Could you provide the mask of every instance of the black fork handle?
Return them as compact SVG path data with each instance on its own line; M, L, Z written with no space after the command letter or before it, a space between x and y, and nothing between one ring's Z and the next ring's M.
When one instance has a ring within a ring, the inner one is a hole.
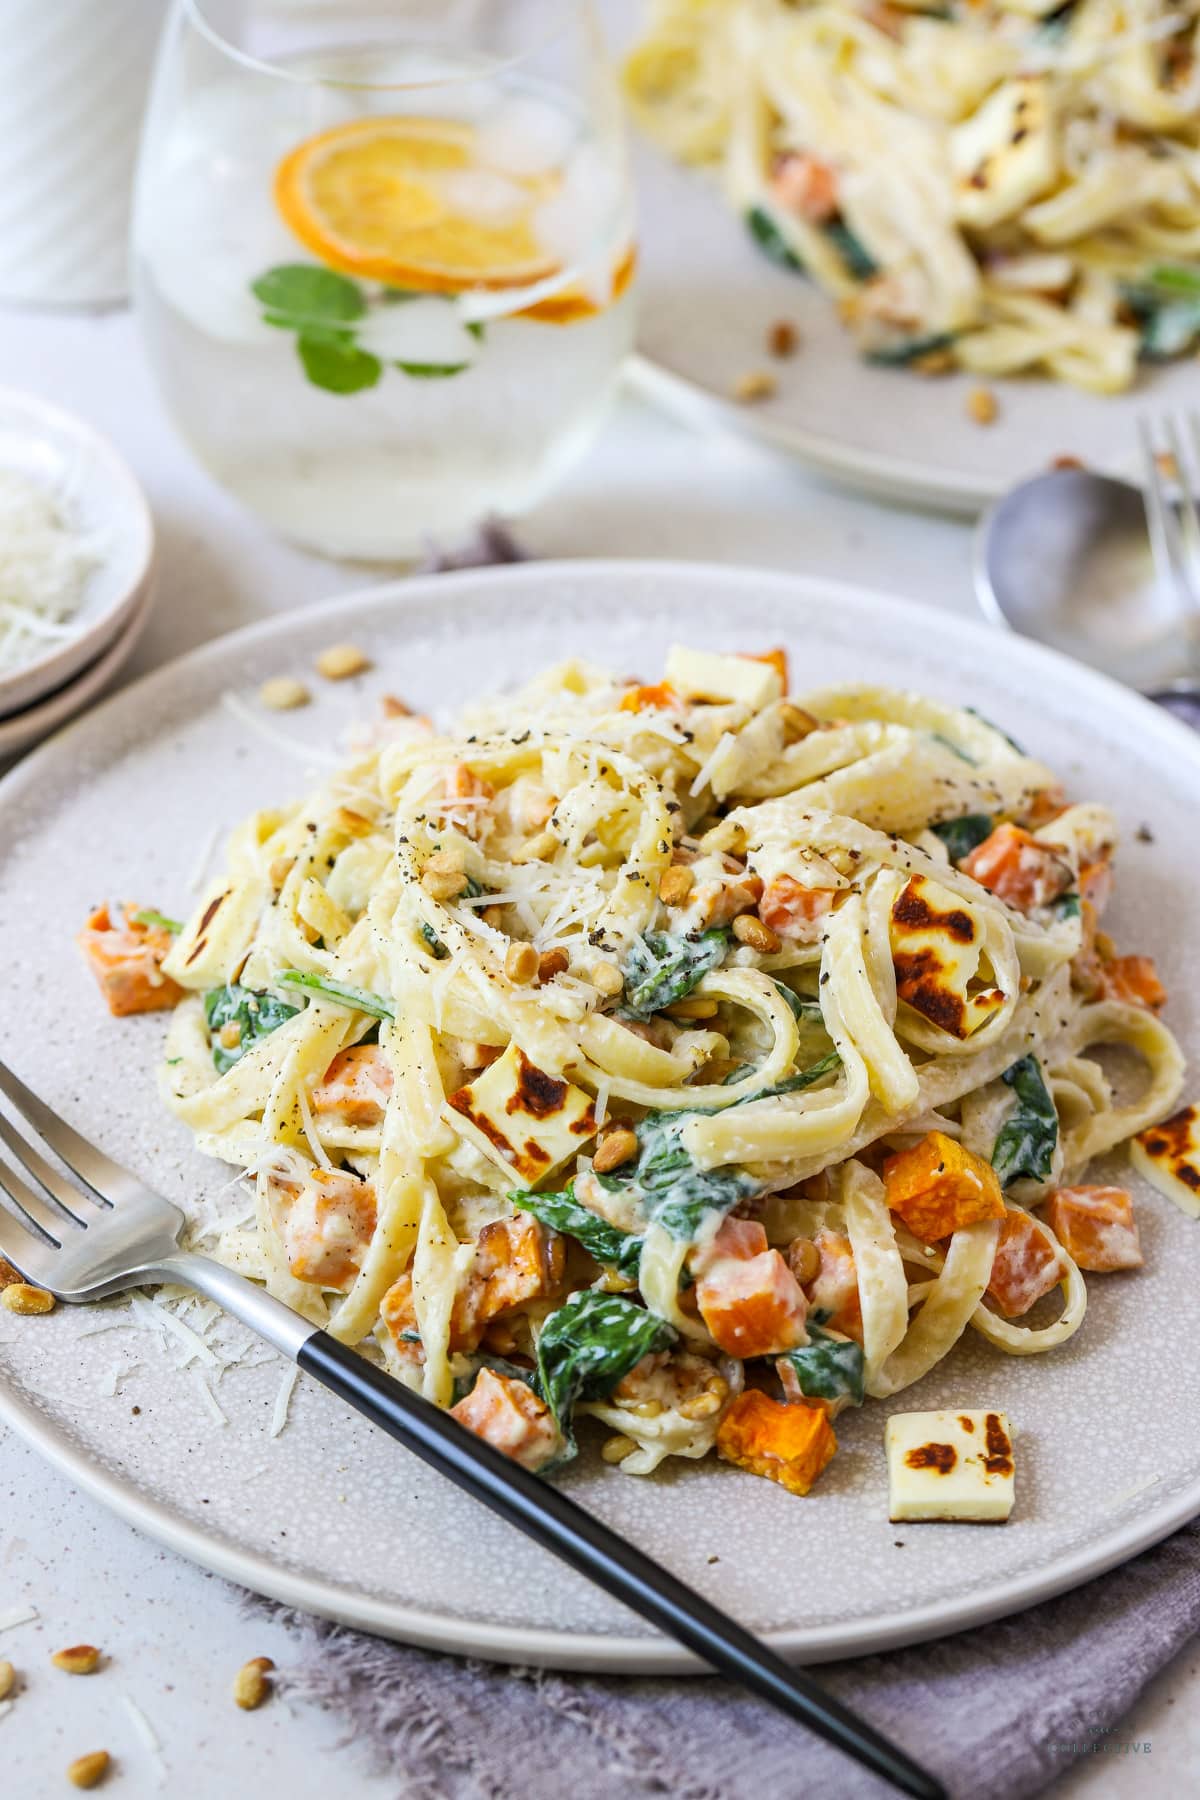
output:
M543 1479L520 1466L349 1348L319 1329L297 1351L298 1365L440 1473L722 1673L728 1675L901 1790L922 1800L947 1800L945 1788L904 1753L748 1631Z

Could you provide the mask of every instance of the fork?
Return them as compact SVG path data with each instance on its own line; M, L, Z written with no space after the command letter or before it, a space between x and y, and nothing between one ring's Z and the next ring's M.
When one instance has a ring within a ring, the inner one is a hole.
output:
M946 1800L945 1788L901 1750L729 1617L558 1490L463 1428L457 1421L233 1271L179 1245L185 1215L87 1141L0 1062L0 1088L22 1130L0 1110L0 1139L11 1161L0 1156L0 1186L10 1205L0 1208L0 1252L27 1278L68 1303L84 1303L147 1284L169 1282L191 1287L215 1301L421 1459L710 1664L917 1800ZM38 1142L52 1151L76 1179L69 1180L45 1159Z
M1181 626L1186 673L1149 696L1193 725L1200 724L1200 565L1200 413L1190 410L1181 418L1169 414L1156 424L1143 416L1138 424L1143 470L1142 491L1157 580L1170 599ZM1196 471L1193 475L1184 442L1188 439Z

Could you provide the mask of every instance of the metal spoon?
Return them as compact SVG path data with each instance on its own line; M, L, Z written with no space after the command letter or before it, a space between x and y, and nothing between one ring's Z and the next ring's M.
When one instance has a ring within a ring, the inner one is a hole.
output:
M988 510L980 521L972 556L976 593L985 614L995 623L1033 637L1139 690L1200 729L1200 676L1193 623L1182 610L1173 584L1156 564L1142 491L1132 484L1073 467L1049 471L1016 487Z

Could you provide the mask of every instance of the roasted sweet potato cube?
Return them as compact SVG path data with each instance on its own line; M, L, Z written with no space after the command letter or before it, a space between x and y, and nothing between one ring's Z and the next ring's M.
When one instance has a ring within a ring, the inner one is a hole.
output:
M991 1164L939 1131L930 1132L913 1147L889 1157L884 1163L883 1174L887 1206L901 1217L915 1237L927 1242L937 1242L965 1226L987 1218L1004 1218L1006 1209L998 1179Z
M793 1493L806 1495L837 1449L837 1439L825 1409L806 1405L777 1402L757 1389L745 1391L735 1399L722 1420L717 1435L717 1454L724 1460L779 1483Z
M348 1124L367 1126L379 1123L393 1087L393 1073L384 1051L377 1045L355 1045L339 1052L327 1068L321 1082L311 1093L312 1110L318 1115L335 1114Z
M1049 903L1069 888L1073 878L1070 865L1056 847L1044 844L1021 827L1007 823L998 827L960 862L961 869L1011 907L1026 912Z
M182 990L162 972L162 963L172 946L171 934L162 928L137 923L137 909L126 905L124 925L115 924L106 905L101 905L92 912L76 941L88 963L112 1015L120 1017L174 1007L182 997Z
M1081 1269L1093 1272L1106 1272L1141 1267L1143 1262L1131 1194L1125 1189L1103 1186L1079 1186L1055 1189L1050 1196L1046 1208L1046 1221L1070 1256Z
M522 1213L486 1225L480 1233L469 1279L472 1296L469 1310L479 1326L509 1309L528 1301L553 1296L561 1285L565 1267L565 1243L559 1234L548 1229L529 1214Z
M618 710L638 712L646 709L681 710L680 698L671 683L664 681L660 683L633 687L623 696Z
M560 1445L559 1433L553 1415L543 1401L521 1380L484 1368L479 1371L472 1391L450 1409L453 1417L466 1428L524 1467L535 1470L554 1457Z
M347 1291L361 1267L376 1228L377 1212L374 1185L347 1171L314 1167L302 1183L278 1176L269 1183L268 1203L294 1278L328 1289Z
M1100 967L1100 985L1103 998L1157 1011L1167 1002L1167 992L1160 979L1153 958L1142 955L1125 955L1102 960Z
M767 1249L751 1257L728 1256L717 1259L696 1282L696 1298L701 1317L717 1345L728 1354L742 1359L783 1353L805 1341L806 1300L780 1251Z
M1015 1207L1007 1210L994 1256L987 1292L1002 1315L1009 1318L1021 1316L1061 1281L1063 1269L1057 1246L1041 1222L1021 1209Z
M855 1257L849 1239L840 1233L823 1226L815 1235L813 1242L820 1256L820 1263L816 1276L805 1287L811 1311L823 1315L823 1323L834 1330L861 1341L863 1332L861 1301Z

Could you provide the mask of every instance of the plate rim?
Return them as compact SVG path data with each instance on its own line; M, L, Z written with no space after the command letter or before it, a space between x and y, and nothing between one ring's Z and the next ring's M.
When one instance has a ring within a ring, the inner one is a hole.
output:
M429 1649L542 1667L649 1674L705 1673L704 1664L664 1639L490 1624L375 1599L353 1586L282 1568L192 1524L137 1486L136 1477L118 1476L91 1463L63 1424L48 1418L0 1379L0 1418L60 1470L125 1520L203 1567L290 1606ZM383 603L396 608L396 617L436 596L453 608L460 590L594 579L597 585L641 581L698 582L736 589L750 583L769 597L824 600L888 611L918 627L935 617L945 635L966 645L995 645L998 634L986 622L915 602L862 584L743 565L644 559L563 559L394 579L369 585L295 612L274 614L183 652L70 722L0 778L0 814L41 778L44 766L71 752L75 737L184 675L198 674L233 650L288 636L298 623L319 625ZM970 1593L839 1625L798 1627L764 1634L770 1645L793 1661L832 1661L947 1636L1023 1610L1101 1575L1158 1542L1200 1513L1200 1464L1194 1476L1166 1502L1148 1509L1041 1570ZM1150 736L1200 769L1200 737L1137 693L1048 647L1006 631L1007 655L1048 678L1066 672Z
M786 456L816 476L872 497L965 519L975 518L1013 486L1009 478L951 474L885 454L841 446L834 440L735 403L672 369L637 347L625 365L625 378L631 391L687 425L733 435Z

